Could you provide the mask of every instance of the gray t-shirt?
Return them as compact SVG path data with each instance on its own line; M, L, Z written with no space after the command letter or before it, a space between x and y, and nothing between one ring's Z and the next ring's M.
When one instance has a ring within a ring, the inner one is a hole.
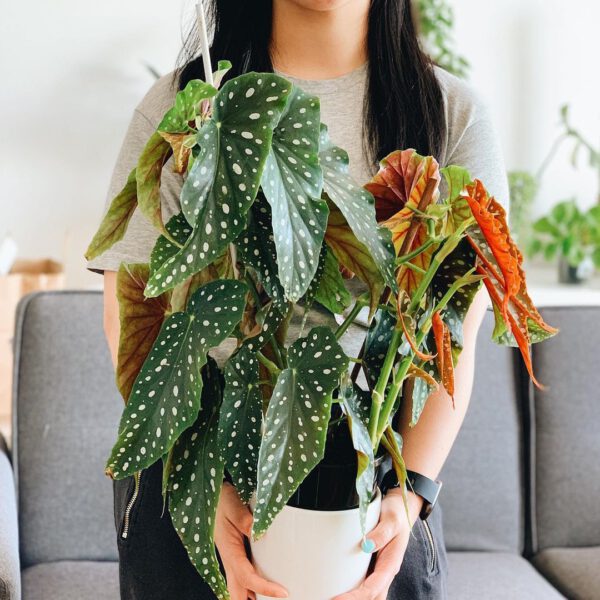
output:
M441 166L455 164L465 167L473 177L481 179L491 194L508 209L509 192L503 157L498 136L487 105L480 95L471 85L436 66L435 71L442 88L447 128L438 160ZM377 171L369 165L363 153L362 134L362 112L368 62L341 77L322 80L299 79L277 71L307 92L320 96L321 119L328 127L332 142L348 151L350 160L349 170L358 183L365 184ZM105 201L104 212L108 209L111 200L123 187L129 173L135 166L142 149L168 109L173 105L177 88L171 85L172 73L168 73L156 81L135 108L115 165ZM118 270L120 263L147 262L159 233L137 208L133 214L124 237L101 255L87 262L86 269L100 274L105 270ZM179 197L184 177L173 172L171 158L164 167L161 192L163 221L167 222L173 215L180 212ZM366 332L362 326L356 325L342 338L342 346L352 356L356 356ZM323 311L319 311L307 321L307 328L317 323L332 322ZM361 288L360 283L350 280L349 287L354 294ZM299 313L293 324L301 322ZM296 332L295 326L290 333L292 337Z

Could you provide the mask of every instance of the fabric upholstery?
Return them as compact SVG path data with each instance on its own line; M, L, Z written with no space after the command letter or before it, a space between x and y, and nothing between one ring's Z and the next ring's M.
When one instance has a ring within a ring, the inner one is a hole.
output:
M11 466L6 453L0 448L0 600L18 600L20 596L20 577L18 533L15 488ZM0 435L0 447L3 439Z
M13 444L17 483L22 567L26 567L39 562L74 559L79 560L116 560L116 551L111 482L104 474L104 463L114 441L123 404L117 390L110 356L103 329L103 293L72 291L30 293L22 299L17 308L14 344L15 350L14 398L17 424Z
M67 561L60 561L36 565L23 570L23 600L119 600L120 596L119 592L118 563L111 562Z
M535 391L536 455L535 465L536 477L536 509L537 541L539 550L551 547L600 546L600 511L597 506L600 495L600 478L592 476L597 472L600 453L600 437L598 433L600 410L598 383L600 332L600 307L562 308L546 308L541 313L547 322L561 329L560 333L553 338L533 347L534 366L536 375L542 383L548 386L547 391Z
M518 555L507 553L483 552L450 552L449 557L449 600L505 600L509 599L528 600L556 600L564 597L547 582L535 569L530 563Z
M600 600L600 546L595 547L573 548L557 548L547 549L543 551L533 559L534 564L545 577L567 596L573 600Z
M522 435L519 417L517 375L514 368L514 349L499 346L491 341L493 315L488 311L478 337L476 356L476 371L473 393L464 423L440 476L444 484L439 500L444 505L446 542L450 550L522 551L523 512L522 475L521 467Z

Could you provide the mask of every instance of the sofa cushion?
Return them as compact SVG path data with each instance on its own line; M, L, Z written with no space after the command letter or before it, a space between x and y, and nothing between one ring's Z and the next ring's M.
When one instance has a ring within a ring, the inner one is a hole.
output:
M111 481L104 473L104 463L115 440L123 404L116 387L114 372L103 328L103 292L71 291L32 293L22 298L18 306L14 343L15 357L14 397L17 424L13 442L14 462L17 481L22 568L41 562L60 560L117 560Z
M48 563L42 563L28 568L22 573L23 587L23 600L120 600L118 562L64 561Z
M518 393L519 387L514 362L515 354L513 349L499 346L491 341L493 322L492 313L488 312L479 333L476 354L476 371L472 396L464 422L440 476L444 485L439 499L444 509L444 525L447 547L452 550L481 550L522 552L523 511L522 474L521 466L522 436L519 415Z
M572 600L600 600L600 546L596 547L574 548L553 548L544 550L534 557L533 562L543 575Z
M531 600L556 600L564 597L555 589L536 571L534 567L523 558L515 554L488 552L450 552L448 556L449 561L448 596L449 600L504 600L508 599Z
M598 472L600 408L598 386L600 331L600 307L587 307L569 308L543 308L542 315L546 321L561 330L557 336L533 347L533 356L536 375L549 389L535 392L535 430L536 440L535 463L536 488L535 503L538 548L600 546L600 512L597 507L600 494L600 479L593 474Z

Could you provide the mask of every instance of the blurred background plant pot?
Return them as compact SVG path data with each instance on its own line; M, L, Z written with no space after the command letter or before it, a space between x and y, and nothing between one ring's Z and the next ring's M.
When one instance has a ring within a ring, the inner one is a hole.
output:
M576 266L571 265L565 257L560 257L558 266L559 272L559 282L567 284L580 284L588 280L593 276L595 269L593 261L588 257Z
M361 550L362 538L358 507L344 510L312 510L287 505L279 513L266 533L257 541L250 542L253 560L258 572L268 579L281 584L288 590L290 600L330 600L335 596L355 588L363 581L367 573L372 556ZM371 531L378 522L381 508L381 494L378 487L375 496L367 509L366 530ZM257 595L257 600L268 600L266 596Z

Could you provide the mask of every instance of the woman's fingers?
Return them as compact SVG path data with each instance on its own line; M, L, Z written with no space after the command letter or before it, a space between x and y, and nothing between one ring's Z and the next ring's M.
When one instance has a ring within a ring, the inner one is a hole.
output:
M401 536L396 536L382 549L378 553L373 571L358 588L350 592L335 597L333 600L386 600L387 596L388 590L395 576L400 569L404 555L406 544Z
M239 532L249 537L252 529L253 519L251 511L240 499L234 487L227 483L223 485L219 505L226 509L225 514L226 518L234 525Z
M258 575L252 563L247 559L236 566L238 580L245 588L259 594L270 597L277 598L288 598L287 590L282 586L274 582L272 582Z
M361 546L364 552L371 553L383 548L399 533L399 523L397 514L393 511L388 510L383 504L379 521L376 527L370 532L367 535Z

